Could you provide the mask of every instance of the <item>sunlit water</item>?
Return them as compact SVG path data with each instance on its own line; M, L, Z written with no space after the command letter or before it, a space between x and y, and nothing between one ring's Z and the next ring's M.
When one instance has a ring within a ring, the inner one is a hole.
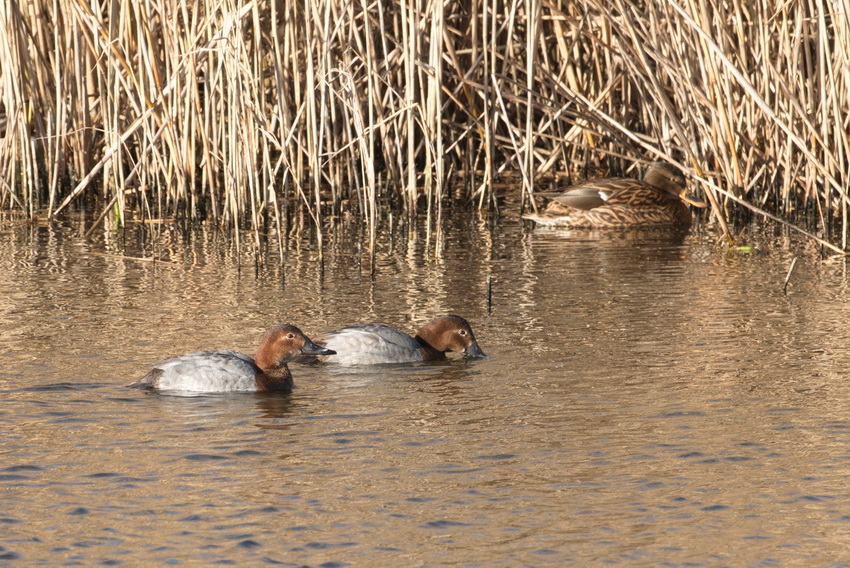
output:
M85 565L488 566L846 566L850 561L850 354L850 296L845 262L822 259L802 241L754 236L760 251L729 252L705 229L679 240L663 234L617 235L531 231L514 222L472 222L462 213L439 234L399 226L381 234L374 270L349 231L341 229L327 244L322 264L313 242L289 240L282 271L274 238L262 249L258 266L253 251L214 233L159 237L157 250L142 249L113 235L85 243L74 229L10 224L0 234L0 335L2 339L0 481L0 565ZM275 323L292 322L309 334L360 321L382 321L412 331L431 317L455 312L469 319L489 359L470 361L455 357L441 364L360 369L292 365L298 388L290 395L174 396L124 388L158 358L199 349L232 348L252 353L263 330ZM793 256L801 257L785 295L782 284ZM171 262L142 260L153 255Z

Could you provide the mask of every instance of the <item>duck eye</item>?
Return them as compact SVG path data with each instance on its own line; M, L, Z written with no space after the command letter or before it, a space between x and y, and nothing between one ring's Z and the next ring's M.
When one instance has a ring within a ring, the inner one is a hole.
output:
M295 337L296 336L292 333L288 333L287 335L287 339L294 339Z
M463 329L459 330L459 335L464 336L468 335L467 334L467 331Z

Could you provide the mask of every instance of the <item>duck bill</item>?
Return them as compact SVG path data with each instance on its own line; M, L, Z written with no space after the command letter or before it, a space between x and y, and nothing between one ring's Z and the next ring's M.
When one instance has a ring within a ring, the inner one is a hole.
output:
M332 355L336 354L336 351L326 348L315 343L310 339L305 337L305 346L301 349L301 353L305 355Z
M478 344L476 340L464 350L464 354L468 357L479 358L486 358L487 356L481 349Z
M684 192L680 195L680 199L685 202L695 207L702 208L708 207L705 202L698 199L688 192Z

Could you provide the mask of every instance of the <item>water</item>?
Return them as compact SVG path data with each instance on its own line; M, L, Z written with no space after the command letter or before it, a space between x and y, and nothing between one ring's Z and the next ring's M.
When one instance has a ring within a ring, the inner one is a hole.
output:
M847 266L843 261L820 261L804 242L755 234L761 252L735 253L715 245L713 233L698 229L688 236L531 232L514 222L466 224L462 215L438 235L399 226L381 235L374 276L346 226L328 241L323 267L312 243L290 240L282 272L273 241L264 248L268 262L255 266L252 248L202 230L186 238L165 231L151 250L108 234L85 244L73 228L8 225L0 234L0 334L2 350L0 565L89 565L482 566L844 566L850 564L850 394L846 377L850 336ZM164 395L123 388L159 357L206 348L233 348L252 353L261 332L274 323L293 322L308 334L359 321L384 321L412 331L433 316L452 312L467 317L489 359L357 370L292 365L297 388L292 394ZM801 256L786 295L781 286L794 255Z

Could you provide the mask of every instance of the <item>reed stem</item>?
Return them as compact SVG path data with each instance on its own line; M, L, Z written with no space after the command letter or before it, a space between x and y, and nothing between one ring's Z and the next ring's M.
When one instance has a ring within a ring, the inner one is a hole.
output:
M795 225L801 213L815 210L822 239L841 252L850 245L850 58L850 25L848 1L790 3L773 0L719 4L705 0L529 1L383 0L342 4L331 0L199 0L191 10L180 0L88 2L81 0L7 0L0 9L0 207L52 218L65 213L83 196L97 198L95 216L114 201L120 224L148 218L179 219L251 231L257 241L269 227L281 232L309 218L320 246L329 220L341 213L363 216L372 249L383 210L395 204L414 216L422 209L437 226L450 191L480 208L497 203L501 173L519 173L525 205L535 185L578 172L588 162L620 172L632 161L663 159L689 165L689 172L712 204L712 217L727 236L726 215L740 207Z

